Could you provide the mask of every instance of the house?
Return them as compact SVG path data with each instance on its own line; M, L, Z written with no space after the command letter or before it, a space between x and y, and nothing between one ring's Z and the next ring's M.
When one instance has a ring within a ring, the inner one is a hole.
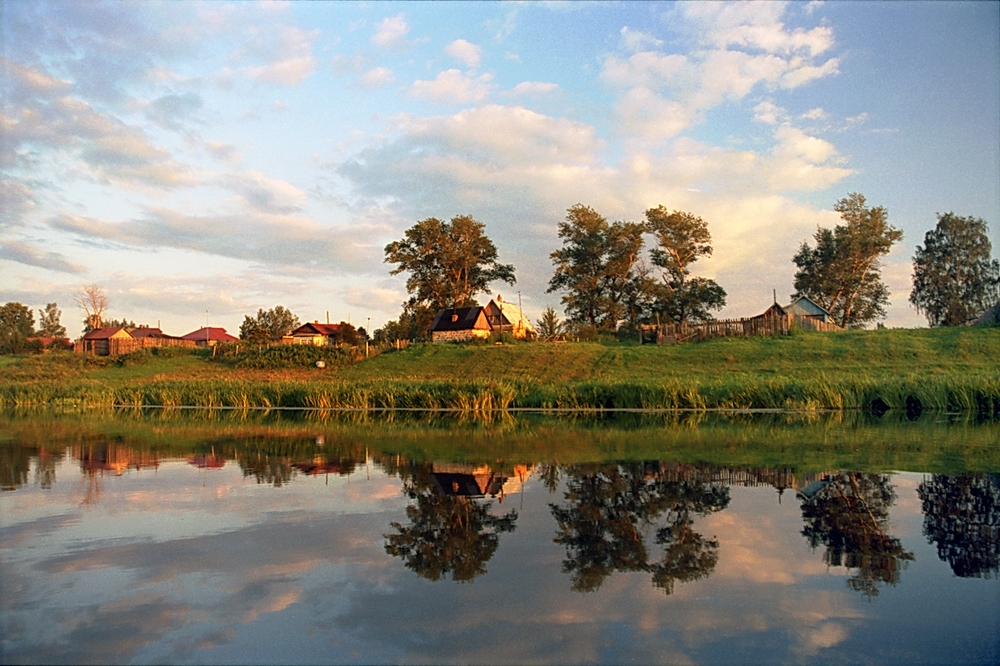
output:
M304 324L293 330L288 336L284 336L282 341L288 344L303 345L311 345L320 346L337 344L340 340L340 324L322 324L317 321Z
M103 328L93 329L79 339L74 346L74 351L78 353L87 353L106 356L111 354L112 341L135 340L126 328L119 327Z
M235 342L239 339L229 334L228 334L224 328L214 327L204 327L182 336L182 339L192 341L199 346L213 346L222 342Z
M512 334L517 340L535 336L536 332L531 322L526 318L518 307L511 303L503 301L502 296L498 294L484 309L487 319L493 331L500 333L506 332Z
M786 313L809 318L828 323L835 323L830 312L806 296L800 296L791 303L783 308Z
M147 326L138 326L140 327L126 329L132 338L137 340L146 338L163 339L171 338L174 336L169 336L163 333L161 329Z
M459 308L448 308L439 310L430 328L432 342L457 342L488 338L492 331L483 307L478 306Z

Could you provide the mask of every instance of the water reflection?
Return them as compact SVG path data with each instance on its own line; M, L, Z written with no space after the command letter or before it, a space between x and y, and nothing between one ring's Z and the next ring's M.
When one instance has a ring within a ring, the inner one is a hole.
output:
M917 487L924 515L923 532L929 543L936 545L939 558L950 565L955 575L961 577L996 577L1000 564L1000 474L971 473L955 476L933 475Z
M453 581L468 582L487 572L486 565L499 546L500 534L514 531L518 512L511 510L500 516L491 514L492 502L482 500L485 495L502 493L505 479L496 478L488 466L442 465L418 465L410 468L409 473L404 479L403 492L411 502L406 509L408 525L393 522L389 525L396 532L385 535L385 552L402 559L407 567L428 580L436 581L450 574Z
M758 650L778 661L997 661L995 581L998 572L1000 476L945 467L995 445L994 430L931 424L917 447L913 429L895 435L852 422L863 443L883 439L882 448L859 446L846 431L816 415L784 430L749 418L642 421L629 416L625 424L531 420L447 427L399 418L388 424L248 417L192 424L172 415L29 425L0 425L0 483L0 608L5 662L149 662L333 661L378 662L547 662L730 663ZM927 475L877 473L904 460Z
M720 484L691 481L667 480L664 465L656 463L627 464L569 466L562 471L566 479L565 504L550 504L550 510L558 525L554 541L567 549L562 571L570 575L573 589L580 592L593 592L599 589L607 577L615 572L651 572L653 585L671 594L675 580L683 582L708 576L718 560L718 540L707 539L692 529L693 517L723 510L729 503L728 489ZM652 562L646 540L649 532L655 529L655 544L662 547L662 554Z

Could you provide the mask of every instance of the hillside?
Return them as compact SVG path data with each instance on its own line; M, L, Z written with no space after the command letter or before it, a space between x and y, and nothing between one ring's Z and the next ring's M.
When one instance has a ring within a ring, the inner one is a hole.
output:
M76 404L187 405L253 407L453 408L474 410L517 407L568 408L636 408L935 409L1000 414L1000 330L963 328L805 333L779 338L720 339L697 344L662 346L619 343L526 343L503 345L417 345L339 367L335 363L322 370L300 360L299 367L254 368L210 358L205 352L142 356L117 362L58 354L4 359L0 364L0 404Z

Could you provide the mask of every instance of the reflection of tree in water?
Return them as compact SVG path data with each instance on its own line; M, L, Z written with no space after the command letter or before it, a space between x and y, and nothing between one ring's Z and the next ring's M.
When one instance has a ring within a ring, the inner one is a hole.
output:
M467 582L486 572L486 564L493 556L498 546L500 533L514 531L518 513L514 509L500 517L490 514L492 503L477 500L467 495L449 493L438 487L427 469L417 469L411 478L404 481L404 493L412 502L405 510L410 523L404 526L396 522L391 523L394 533L386 535L385 552L403 560L406 566L422 577L435 581L450 574L453 581Z
M889 510L896 498L888 476L863 473L841 473L827 479L822 488L809 496L803 496L802 513L806 524L802 532L814 549L821 545L825 547L824 560L829 566L843 566L857 571L847 582L848 586L870 598L878 595L880 585L898 583L901 570L914 558L912 553L904 550L900 540L887 534Z
M961 577L995 577L1000 567L1000 478L996 475L971 473L959 476L934 475L918 487L924 518L923 532L929 543L936 544L939 558L950 565L955 575Z
M624 465L582 465L564 468L566 478L565 505L549 505L559 527L554 542L566 546L567 556L563 563L563 571L571 575L574 591L595 592L612 572L651 572L654 585L670 594L675 581L686 582L706 577L716 565L719 545L716 539L707 539L692 529L693 516L707 514L724 509L729 503L729 490L724 485L693 480L666 480L658 464L637 463ZM655 543L664 548L659 562L651 562L646 543L646 534L653 525L660 525L656 532Z

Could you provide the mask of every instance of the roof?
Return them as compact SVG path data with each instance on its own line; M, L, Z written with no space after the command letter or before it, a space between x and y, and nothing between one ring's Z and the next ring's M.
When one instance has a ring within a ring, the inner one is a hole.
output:
M144 326L126 329L132 337L136 339L147 338L163 338L170 337L163 333L161 329Z
M448 308L439 310L430 328L430 332L439 331L454 331L475 329L486 330L490 328L481 306L459 308Z
M118 334L123 333L128 337L132 337L124 327L112 327L110 328L102 328L94 329L82 336L81 340L101 340L110 339L114 337L122 337Z
M502 325L510 325L531 332L536 330L528 318L524 316L521 310L515 305L505 301L498 295L496 299L493 300L487 305L487 309L495 308L499 309L505 320Z
M231 342L239 339L227 333L224 328L216 327L204 327L182 336L182 339L193 341L202 341Z
M791 314L797 314L814 316L821 315L825 317L831 317L831 313L806 296L800 296L787 306L784 306L784 310Z
M324 324L317 322L313 322L304 324L293 330L290 334L292 336L316 336L314 335L330 336L337 335L340 329L340 324Z

